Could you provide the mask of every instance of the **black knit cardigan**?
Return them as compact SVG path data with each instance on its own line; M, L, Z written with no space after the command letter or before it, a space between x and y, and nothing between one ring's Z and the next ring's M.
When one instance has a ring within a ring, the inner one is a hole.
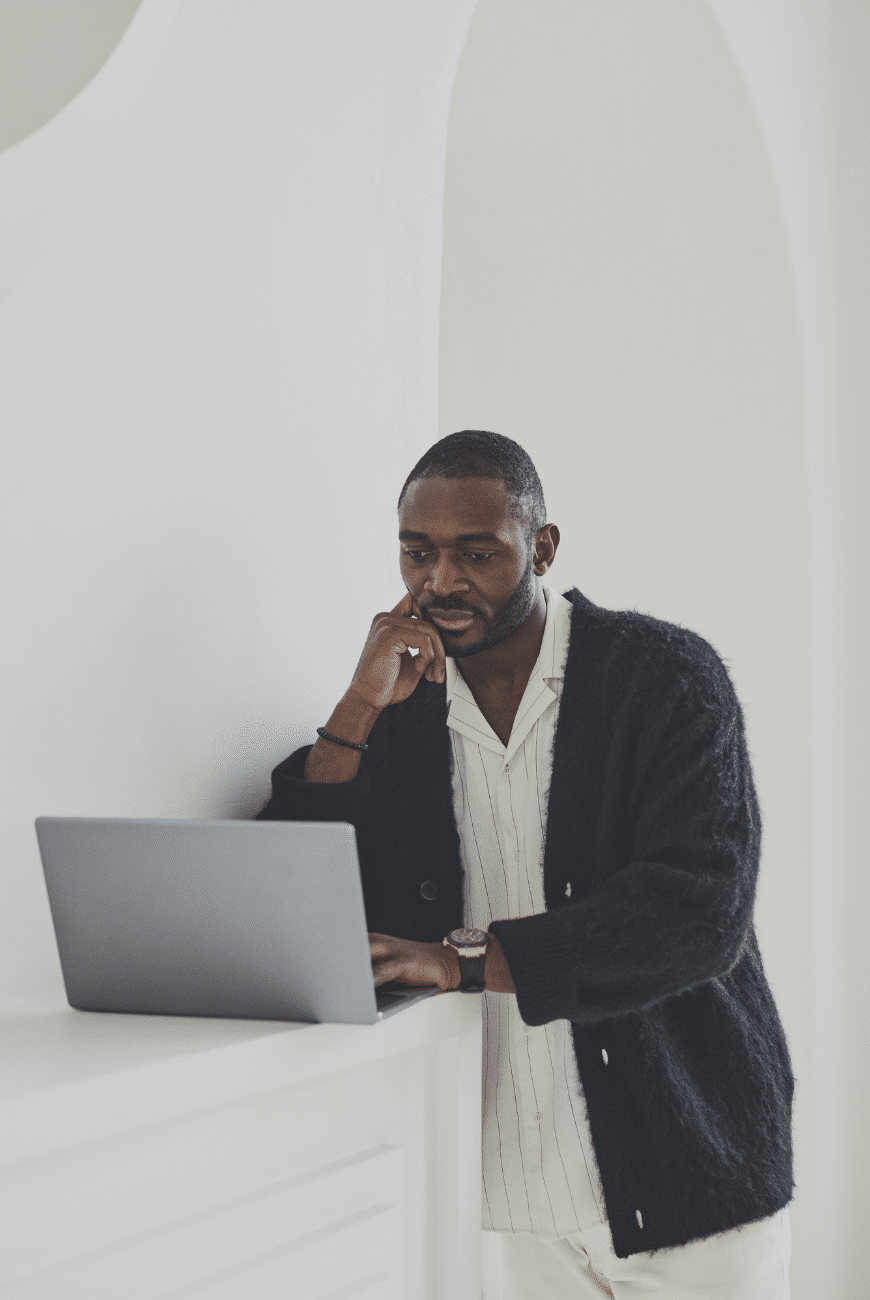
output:
M686 1243L769 1215L786 1205L792 1196L791 1107L793 1079L785 1036L762 966L753 925L761 826L739 704L724 666L708 643L687 630L632 612L605 611L572 589L571 636L555 737L544 856L545 913L492 923L515 982L520 1015L530 1026L569 1019L615 1252L619 1256ZM422 680L407 701L383 710L372 730L356 779L342 784L304 783L306 745L274 769L272 796L260 818L347 821L356 828L369 930L433 942L462 922L462 866L453 805L445 686Z

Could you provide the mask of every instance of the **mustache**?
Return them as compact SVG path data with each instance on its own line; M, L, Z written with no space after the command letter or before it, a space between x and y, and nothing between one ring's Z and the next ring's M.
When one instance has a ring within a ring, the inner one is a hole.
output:
M460 603L448 600L432 601L425 608L421 607L422 612L425 618L431 612L458 612L472 614L477 611L467 608Z

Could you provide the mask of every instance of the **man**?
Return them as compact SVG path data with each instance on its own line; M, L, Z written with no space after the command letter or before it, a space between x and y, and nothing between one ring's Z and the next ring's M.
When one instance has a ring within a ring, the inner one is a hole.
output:
M560 544L533 463L518 443L492 433L465 430L436 442L409 474L399 501L400 570L407 593L392 611L375 616L352 681L313 746L301 747L273 772L273 795L261 817L350 821L357 828L375 981L472 989L484 986L483 1223L497 1234L503 1300L612 1295L784 1300L788 1293L792 1073L784 1034L764 975L752 923L761 827L739 704L719 657L699 636L646 616L597 608L574 588L562 596L542 583Z

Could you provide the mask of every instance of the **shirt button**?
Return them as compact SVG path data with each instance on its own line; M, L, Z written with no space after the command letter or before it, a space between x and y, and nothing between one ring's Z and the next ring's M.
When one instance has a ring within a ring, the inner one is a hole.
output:
M606 1050L602 1048L602 1058L605 1065L608 1065L609 1059L608 1054Z
M433 901L437 899L440 893L440 888L437 882L433 880L425 880L420 886L420 894L425 901Z
M510 769L508 764L505 764L505 774L509 774Z
M543 1118L542 1113L538 1112L539 1113L536 1113L534 1119L535 1117L536 1122L540 1123L542 1119Z

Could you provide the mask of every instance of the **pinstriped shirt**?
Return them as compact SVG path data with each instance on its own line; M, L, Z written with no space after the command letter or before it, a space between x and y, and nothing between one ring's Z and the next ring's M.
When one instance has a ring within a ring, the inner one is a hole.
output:
M531 1232L544 1237L563 1236L607 1221L568 1020L559 1020L534 1028L523 1023L513 994L483 993L483 1228L506 1232ZM543 859L552 752L570 633L571 603L560 594L542 583L548 608L540 652L519 706L506 747L484 717L452 657L446 660L448 719L453 755L453 797L464 876L464 924L486 930L492 920L544 913Z

